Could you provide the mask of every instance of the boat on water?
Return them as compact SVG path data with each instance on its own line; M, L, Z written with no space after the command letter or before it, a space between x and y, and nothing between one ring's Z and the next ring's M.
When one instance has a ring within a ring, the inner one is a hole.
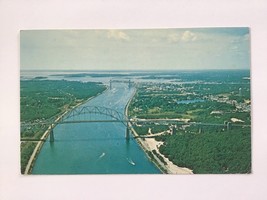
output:
M131 159L127 158L127 161L132 165L136 165Z

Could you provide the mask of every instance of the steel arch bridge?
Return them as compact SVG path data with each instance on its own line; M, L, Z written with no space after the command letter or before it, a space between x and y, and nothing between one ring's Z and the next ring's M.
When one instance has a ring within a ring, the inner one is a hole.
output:
M125 126L127 125L126 122L129 121L127 117L123 114L111 108L104 107L98 106L84 106L79 109L75 109L71 111L66 115L60 119L57 123L61 124L66 123L70 123L94 122L120 122L124 124ZM108 116L112 118L113 120L73 120L70 118L74 118L76 116L86 115L87 114L96 114Z
M58 120L52 119L46 120L46 121L30 123L21 123L21 128L23 129L36 126L37 125L49 125L48 131L48 135L46 137L50 136L50 142L54 142L54 135L53 130L55 126L59 124L78 123L95 123L93 122L102 123L121 123L126 127L125 138L129 140L130 134L130 130L131 128L128 122L130 122L130 121L127 116L111 108L104 107L98 106L82 106L84 107L74 109L69 112L65 115L57 119ZM109 119L88 119L91 118L92 114L99 115L109 116L111 118ZM84 115L89 115L82 119L78 119L74 117L78 116L81 116ZM45 140L43 137L41 140Z
M111 108L104 107L98 106L83 106L83 107L76 109L71 110L71 111L61 118L55 122L51 123L51 127L54 127L59 124L76 123L84 123L101 122L99 123L108 122L118 122L124 124L126 128L126 132L125 135L126 139L129 139L130 135L130 130L129 123L128 125L129 120L127 116ZM98 120L93 119L75 119L76 116L89 115L87 118L89 117L90 118L91 114L102 115L108 116L112 118L107 120L103 119L96 119ZM54 142L54 137L53 128L51 128L50 135L50 142Z

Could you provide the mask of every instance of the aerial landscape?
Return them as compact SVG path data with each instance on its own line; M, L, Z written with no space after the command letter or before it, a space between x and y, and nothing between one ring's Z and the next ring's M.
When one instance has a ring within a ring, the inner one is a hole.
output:
M239 28L215 28L112 30L27 30L20 32L21 45L20 98L21 140L21 174L246 174L251 173L251 105L250 76L250 37L249 28Z

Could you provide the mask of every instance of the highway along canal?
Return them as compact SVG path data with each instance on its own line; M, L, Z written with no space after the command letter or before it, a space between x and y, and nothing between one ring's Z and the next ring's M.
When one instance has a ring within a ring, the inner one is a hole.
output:
M158 174L162 172L148 159L144 152L131 135L129 140L126 140L125 135L126 128L123 123L115 122L92 122L88 123L77 123L59 124L54 129L55 142L50 142L49 139L45 142L36 160L31 174ZM125 107L134 92L134 88L128 88L128 83L117 83L102 94L76 108L77 109L88 106L98 106L111 108L123 114ZM89 119L90 120L102 120L112 119L109 117L104 115L94 114L83 114L85 115L75 116L75 120Z

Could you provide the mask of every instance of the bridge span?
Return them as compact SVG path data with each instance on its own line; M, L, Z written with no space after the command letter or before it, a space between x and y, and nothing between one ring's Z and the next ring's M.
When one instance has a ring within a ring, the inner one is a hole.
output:
M129 80L121 80L111 79L110 82L110 89L112 89L112 83L127 83L128 84L128 88L132 88L134 85L135 84L133 80L132 82L129 78Z

